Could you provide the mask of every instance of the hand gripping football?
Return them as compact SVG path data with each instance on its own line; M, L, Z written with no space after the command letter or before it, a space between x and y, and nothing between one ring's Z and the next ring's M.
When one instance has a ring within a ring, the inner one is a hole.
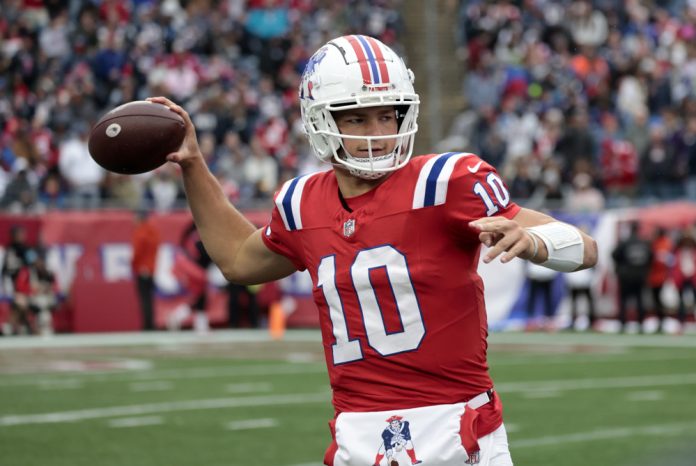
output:
M120 106L103 115L91 131L88 143L88 149L93 159L106 170L121 174L137 174L150 171L165 163L167 155L179 149L185 136L185 125L182 117L161 104L144 101L134 101Z

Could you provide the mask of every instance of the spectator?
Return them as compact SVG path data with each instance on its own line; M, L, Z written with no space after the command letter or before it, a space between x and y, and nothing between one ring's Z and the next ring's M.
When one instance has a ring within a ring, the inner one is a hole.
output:
M18 168L14 177L6 186L4 194L0 200L0 206L8 212L17 213L30 213L34 211L38 208L37 199L37 191L31 180L31 175L27 166L26 159L17 159L15 164Z
M251 145L252 156L245 161L244 168L245 181L252 187L252 197L255 199L271 199L278 182L278 165L274 158L267 154L264 150L259 139L253 138Z
M229 282L226 287L228 294L228 323L230 328L239 328L241 323L241 317L244 310L246 312L248 323L251 328L255 328L259 327L259 307L257 301L257 294L259 287L255 287L240 285Z
M175 167L166 164L156 170L151 178L146 182L145 191L145 198L152 203L152 208L158 212L167 212L171 210L175 207L177 202L183 195L178 179L175 175Z
M16 225L11 227L10 234L10 241L6 247L2 268L0 275L5 292L4 294L11 297L9 321L4 323L2 330L4 335L11 335L15 333L25 334L31 332L31 325L29 319L29 298L31 290L30 281L30 256L33 252L27 242L26 231L23 226Z
M154 308L155 278L157 255L161 240L159 232L150 218L147 210L140 210L136 215L136 225L131 242L132 248L132 271L135 278L142 319L142 329L146 331L155 330Z
M692 296L692 302L696 296L696 240L690 228L685 228L677 242L674 257L673 278L679 294L678 318L683 330L687 314L693 314L693 306L687 310L685 295L688 290Z
M637 187L638 157L633 146L622 137L617 117L609 112L602 117L603 135L600 145L600 162L603 186L611 197L624 200L634 197Z
M575 0L570 5L568 15L568 25L575 42L581 45L596 47L602 45L606 40L608 33L608 24L605 15L600 11L593 8L592 3L588 0Z
M548 330L553 330L553 320L554 310L552 291L552 286L558 272L530 262L527 265L527 274L529 286L529 292L527 306L527 323L526 327L527 331L541 328ZM536 305L540 296L543 310L542 325L537 324L535 317L537 307Z
M574 212L588 212L597 213L603 211L605 204L605 198L602 192L597 188L592 185L592 178L588 173L580 172L574 176L573 180L572 187L569 191L565 204L565 208L569 211Z
M44 255L36 250L33 266L30 270L30 280L31 290L29 300L29 305L35 316L34 332L44 336L48 336L54 334L53 321L53 314L58 304L57 284L54 273L47 268Z
M180 252L175 259L174 273L183 277L191 297L190 301L179 306L175 310L168 318L168 327L171 331L180 329L185 320L193 313L193 327L195 332L199 334L206 334L209 330L209 322L207 314L208 295L207 290L208 283L207 276L208 267L213 263L205 248L193 221L183 232L180 239Z
M91 157L88 150L87 143L89 132L86 125L79 125L77 133L60 146L59 169L61 174L67 181L71 189L71 206L75 208L97 208L100 204L100 188L105 176L104 170Z
M567 125L556 147L556 153L562 166L563 180L570 180L578 164L583 161L593 167L596 153L594 139L589 128L589 117L586 109L581 107L576 107L570 113Z
M634 300L636 308L639 327L639 332L643 333L643 324L645 313L643 294L653 257L651 243L639 236L639 224L636 220L630 223L630 232L628 236L620 240L612 253L619 286L619 309L618 316L621 332L626 331L627 315L627 307L630 300Z
M571 315L569 327L570 330L576 329L579 315L578 310L579 299L584 296L587 308L588 329L594 329L596 321L595 301L592 292L592 285L594 277L594 269L585 269L577 273L567 274L564 276L567 288L570 295L571 305Z
M673 176L679 169L676 165L675 155L671 143L670 145L666 139L665 131L664 127L658 124L653 124L649 130L649 141L647 146L644 151L640 156L641 174L641 191L644 197L651 199L671 199L677 197L678 191L673 185L675 181Z
M648 277L648 284L651 290L653 306L656 315L659 321L657 332L662 332L665 316L664 309L664 305L662 297L662 290L670 275L670 271L674 260L674 246L666 228L658 227L655 232L651 245L652 249L652 261Z
M687 115L685 127L675 135L674 149L676 153L676 159L686 161L688 173L686 184L686 189L689 200L696 200L696 114Z

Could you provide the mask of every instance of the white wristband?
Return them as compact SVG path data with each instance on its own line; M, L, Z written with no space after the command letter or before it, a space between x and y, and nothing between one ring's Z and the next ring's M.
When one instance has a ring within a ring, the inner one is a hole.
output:
M582 265L584 257L584 243L581 235L578 229L566 223L556 221L549 223L526 228L534 236L538 236L544 243L548 252L548 259L539 265L562 272L572 272Z

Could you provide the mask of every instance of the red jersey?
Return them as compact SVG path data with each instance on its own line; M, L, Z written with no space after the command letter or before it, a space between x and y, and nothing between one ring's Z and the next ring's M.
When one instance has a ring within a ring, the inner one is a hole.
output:
M342 204L334 170L288 180L276 195L272 218L262 237L269 249L288 258L301 270L308 269L313 282L313 298L319 310L322 336L335 409L339 412L379 411L467 401L492 387L486 357L487 320L482 280L477 272L480 248L478 233L467 224L483 216L500 215L513 218L520 208L511 201L506 187L494 168L472 154L448 153L416 157L370 192L346 200L348 209ZM486 435L502 423L501 405L497 399L480 409L479 435Z

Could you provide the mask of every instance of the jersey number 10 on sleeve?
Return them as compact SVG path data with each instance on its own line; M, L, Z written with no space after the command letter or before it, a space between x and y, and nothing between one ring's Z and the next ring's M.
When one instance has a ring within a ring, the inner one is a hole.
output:
M382 356L387 356L417 349L425 334L425 329L416 295L411 281L405 256L391 246L385 245L359 251L356 256L350 271L353 284L359 303L369 346ZM350 337L346 321L344 306L336 284L336 272L335 255L323 257L318 269L318 287L321 288L329 308L329 316L332 324L335 341L333 345L333 360L336 365L359 360L363 358L362 350L359 339ZM387 333L380 306L370 278L370 271L378 268L385 269L403 328L401 332Z
M486 182L493 192L497 201L497 206L481 182L477 182L474 186L474 193L480 197L486 206L486 215L489 216L493 215L499 211L499 206L504 208L510 203L510 197L509 193L500 177L496 173L490 172L486 178Z

